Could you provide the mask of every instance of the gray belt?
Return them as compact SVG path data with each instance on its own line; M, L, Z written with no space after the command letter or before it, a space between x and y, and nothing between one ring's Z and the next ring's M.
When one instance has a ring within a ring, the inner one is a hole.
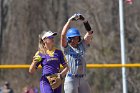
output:
M86 75L82 74L69 74L66 76L70 77L81 78L82 78Z

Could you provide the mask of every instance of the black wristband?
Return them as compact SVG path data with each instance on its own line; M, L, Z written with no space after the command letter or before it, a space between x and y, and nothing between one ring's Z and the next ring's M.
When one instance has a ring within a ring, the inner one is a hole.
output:
M86 22L84 22L85 29L89 32L90 30L91 32L91 27L88 22L87 20Z

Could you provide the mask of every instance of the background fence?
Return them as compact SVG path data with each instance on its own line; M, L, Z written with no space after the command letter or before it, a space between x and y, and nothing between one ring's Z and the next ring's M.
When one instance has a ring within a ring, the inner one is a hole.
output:
M87 68L91 69L94 68L119 68L123 67L130 68L140 68L140 64L136 63L137 64L123 64L125 65L119 64L87 64ZM30 67L30 65L23 64L19 64L17 65L0 65L0 69L26 69ZM41 66L38 67L41 68ZM61 67L62 67L62 66L61 65Z

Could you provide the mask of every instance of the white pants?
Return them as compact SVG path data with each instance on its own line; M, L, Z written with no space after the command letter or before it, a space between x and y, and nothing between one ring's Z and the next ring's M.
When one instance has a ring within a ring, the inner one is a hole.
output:
M64 84L64 89L65 93L91 93L90 87L87 81L83 78L72 78L70 79L66 78Z

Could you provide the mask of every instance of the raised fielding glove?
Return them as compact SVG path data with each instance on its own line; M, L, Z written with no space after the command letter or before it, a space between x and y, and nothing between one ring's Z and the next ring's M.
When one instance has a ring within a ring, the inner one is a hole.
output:
M84 20L85 19L82 14L78 13L76 13L71 17L70 16L69 20L77 21L78 20Z
M85 20L84 16L82 14L78 13L77 12L78 20Z
M91 27L89 23L88 22L88 21L84 21L86 19L84 17L83 15L79 13L75 13L72 17L69 18L69 20L77 21L78 20L82 20L83 22L84 20L83 24L84 22L84 26L86 30L87 31L89 31L87 32L91 31ZM93 34L93 31L92 32Z

